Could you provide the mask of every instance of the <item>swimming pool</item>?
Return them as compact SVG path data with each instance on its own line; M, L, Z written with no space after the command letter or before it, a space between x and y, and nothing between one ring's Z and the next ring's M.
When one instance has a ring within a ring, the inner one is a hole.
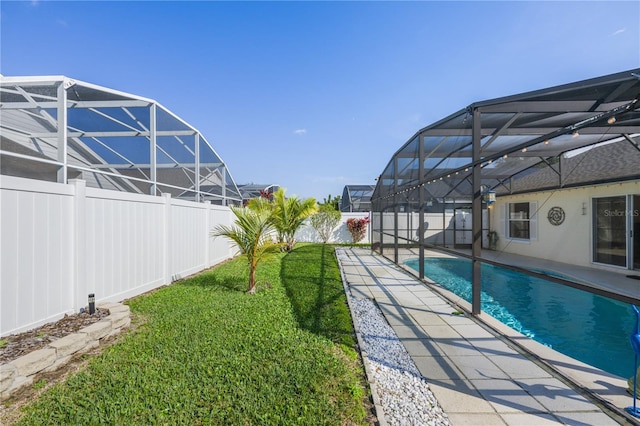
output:
M633 376L634 354L629 340L635 321L631 305L510 270L483 263L481 270L482 280L481 307L483 311L523 334L562 353L613 374L626 378ZM471 303L471 282L472 272L470 260L453 258L425 258L425 276ZM418 259L409 259L404 264L418 271Z

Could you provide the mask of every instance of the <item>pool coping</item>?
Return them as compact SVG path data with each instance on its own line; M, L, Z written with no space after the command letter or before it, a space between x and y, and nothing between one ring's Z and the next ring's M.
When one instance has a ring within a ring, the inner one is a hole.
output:
M421 281L448 301L464 310L468 317L487 329L498 338L503 338L517 350L561 381L575 389L602 409L639 425L640 419L635 418L626 412L626 408L633 403L631 395L626 392L628 384L626 379L607 372L561 353L520 333L491 316L483 312L480 317L471 314L472 308L470 303L436 283L429 280ZM618 392L607 395L598 392L598 390L610 392L614 390ZM601 379L606 378L606 382Z

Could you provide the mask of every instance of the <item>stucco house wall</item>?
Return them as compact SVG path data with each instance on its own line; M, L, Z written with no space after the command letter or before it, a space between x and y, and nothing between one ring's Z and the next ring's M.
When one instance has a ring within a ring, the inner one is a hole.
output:
M495 203L490 209L490 229L498 232L499 238L497 250L505 252L557 261L572 264L609 270L622 268L593 262L593 224L592 200L599 197L621 196L640 193L640 181L603 184L574 188L498 197ZM506 237L506 209L507 203L528 202L537 204L537 214L531 213L532 218L537 217L537 235L532 235L529 241L510 239ZM565 216L563 223L556 226L551 224L547 217L549 210L554 207L560 207L564 210Z

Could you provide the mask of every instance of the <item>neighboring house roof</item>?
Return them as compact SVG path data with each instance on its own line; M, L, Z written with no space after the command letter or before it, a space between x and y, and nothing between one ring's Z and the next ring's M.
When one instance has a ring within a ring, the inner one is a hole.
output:
M243 200L248 200L262 196L260 191L275 192L279 189L279 185L275 184L258 184L251 183L245 184L238 185L239 190Z

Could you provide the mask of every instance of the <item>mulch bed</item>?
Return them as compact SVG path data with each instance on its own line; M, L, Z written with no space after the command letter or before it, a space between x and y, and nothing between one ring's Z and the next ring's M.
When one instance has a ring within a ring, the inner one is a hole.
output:
M97 308L95 313L91 315L87 312L79 313L70 315L66 315L58 321L46 324L32 330L25 332L7 336L0 339L0 364L4 364L33 351L44 348L50 343L60 338L64 337L92 324L109 315L109 310Z

